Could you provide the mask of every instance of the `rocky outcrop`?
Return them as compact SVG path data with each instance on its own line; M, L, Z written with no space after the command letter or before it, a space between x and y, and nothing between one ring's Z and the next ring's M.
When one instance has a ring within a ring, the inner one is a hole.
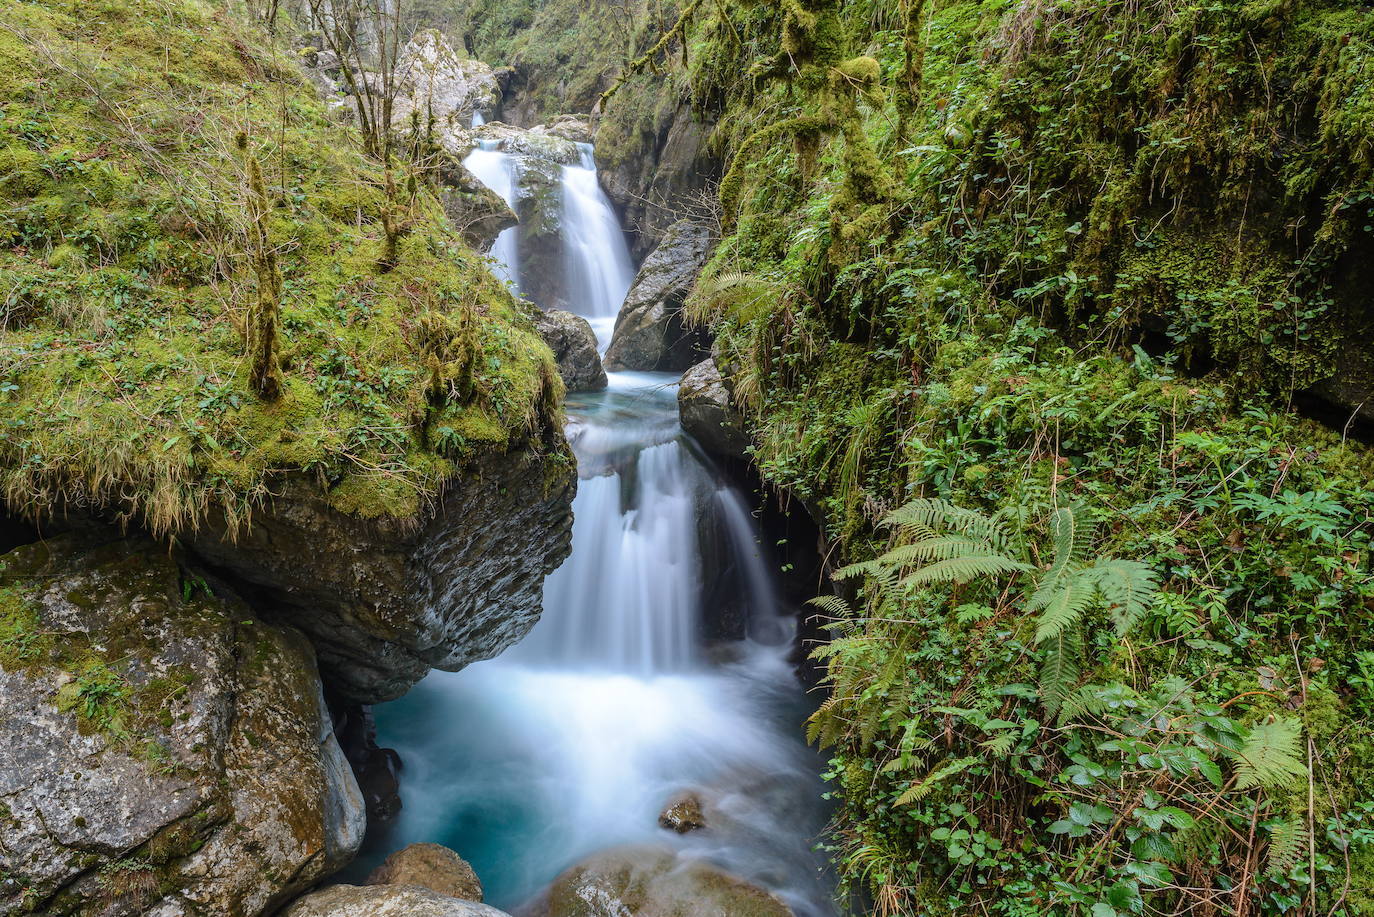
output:
M249 917L266 913L350 860L363 839L363 806L353 776L334 739L310 645L299 632L260 623L227 588L183 569L160 547L141 539L95 543L65 535L50 542L19 548L4 556L0 600L0 913L169 917L191 913Z
M705 863L680 859L667 849L632 845L602 852L567 870L556 879L548 895L546 917L700 917L791 917L791 910L769 893Z
M457 158L448 153L439 172L439 196L449 219L470 246L483 251L487 250L502 231L518 224L517 216L499 195L476 178Z
M436 843L415 843L392 854L368 876L366 885L417 886L449 897L479 902L484 898L482 886L472 867L452 850Z
M708 450L721 457L745 460L751 441L742 417L734 406L728 389L713 358L708 358L690 368L682 377L678 390L679 415L683 428Z
M566 311L554 310L549 312L540 311L535 317L535 327L553 352L558 364L560 375L568 391L598 391L606 388L608 380L599 355L595 333L587 319Z
M709 254L712 241L711 233L705 226L681 220L670 228L661 243L641 266L617 319L612 341L606 353L605 362L607 370L683 371L709 354L709 343L703 330L688 327L681 313L682 306Z
M479 60L466 59L458 54L441 32L435 29L426 29L417 33L403 49L397 62L396 75L398 90L393 109L393 124L400 130L409 130L416 116L427 131L432 126L444 146L449 146L452 138L465 133L472 123L474 112L488 112L494 109L501 96L497 75L491 66Z
M295 475L280 481L275 498L254 513L250 528L232 534L222 520L213 520L183 539L198 555L252 593L248 596L264 616L300 628L314 643L325 680L344 699L368 704L399 697L432 667L455 671L474 661L491 658L522 637L540 616L543 580L568 554L575 473L570 463L555 462L526 448L476 459L451 479L433 512L423 517L369 519L335 509L314 481Z
M375 827L390 821L401 811L400 784L401 759L395 750L378 746L375 721L369 706L353 703L340 704L336 702L330 706L335 725L335 734L346 758L351 766L364 800L369 825Z
M636 79L627 84L614 98L596 133L601 185L620 212L625 225L634 229L633 253L641 259L664 239L671 226L697 206L708 205L720 173L719 163L706 152L706 140L715 126L701 121L688 100L680 95L673 80Z
M281 917L511 917L507 913L480 903L458 899L415 886L370 886L362 887L337 885L301 898L283 912Z

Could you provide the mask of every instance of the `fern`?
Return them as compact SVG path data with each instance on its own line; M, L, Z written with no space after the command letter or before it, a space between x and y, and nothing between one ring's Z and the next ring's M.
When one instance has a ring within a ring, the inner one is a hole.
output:
M1080 675L1079 662L1082 646L1081 636L1077 627L1067 627L1060 630L1046 641L1040 676L1039 690L1042 703L1051 715L1055 715L1069 696Z
M1270 836L1266 857L1266 871L1272 878L1280 878L1287 874L1299 861L1309 839L1308 827L1302 815L1296 814L1267 826Z
M1030 566L1001 554L968 554L933 563L912 571L902 578L902 582L915 586L966 582L981 576L992 576L1028 570Z
M1149 566L1137 561L1115 559L1099 560L1083 572L1092 579L1109 606L1119 636L1123 636L1136 624L1153 602L1158 590L1158 575Z
M1053 639L1065 630L1077 624L1085 610L1090 606L1099 593L1095 585L1088 577L1077 575L1069 578L1050 596L1037 625L1036 636L1037 643Z
M1258 787L1266 789L1280 789L1291 787L1308 773L1302 759L1301 742L1301 725L1295 718L1275 717L1272 721L1254 725L1236 753L1236 787L1242 790Z
M1024 607L1029 612L1037 611L1048 606L1058 591L1063 588L1087 550L1091 529L1084 518L1086 512L1075 507L1061 507L1052 514L1050 525L1054 548L1054 555L1049 569L1040 577L1036 589Z
M960 758L942 765L904 791L895 801L895 805L908 805L926 797L940 782L964 771L981 760L975 756Z

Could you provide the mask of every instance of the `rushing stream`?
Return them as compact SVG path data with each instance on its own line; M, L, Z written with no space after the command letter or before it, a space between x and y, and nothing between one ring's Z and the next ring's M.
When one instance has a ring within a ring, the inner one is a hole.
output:
M829 887L812 848L825 822L816 757L799 741L806 700L787 660L794 634L790 619L782 616L772 570L745 502L716 472L678 425L675 376L616 372L605 393L569 395L567 433L580 462L572 554L545 583L544 615L528 637L499 658L454 674L434 672L402 700L376 708L380 744L397 748L404 762L401 814L385 840L388 850L415 841L443 842L471 862L487 888L487 902L514 911L536 898L562 870L595 851L625 843L653 843L712 863L776 892L801 917L832 915ZM630 262L620 230L599 189L589 157L581 166L564 167L566 262L581 271L574 307L606 331L629 280ZM724 575L749 610L749 639L710 643L702 636L705 587ZM708 829L678 835L656 824L665 803L684 789L698 793L707 805ZM500 162L481 157L471 168L501 194L516 192L498 183L511 172ZM518 253L497 251L514 278Z

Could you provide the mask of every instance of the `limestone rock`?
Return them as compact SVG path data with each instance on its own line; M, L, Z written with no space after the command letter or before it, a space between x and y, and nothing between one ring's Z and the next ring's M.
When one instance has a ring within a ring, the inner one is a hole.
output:
M658 821L660 827L682 834L707 827L707 822L700 797L692 792L683 792L671 799L659 816Z
M415 843L393 853L367 877L368 886L384 885L417 886L449 897L478 902L482 901L483 891L481 884L472 867L452 850L436 843Z
M507 913L483 904L442 895L421 887L392 885L363 887L336 885L303 897L282 912L281 917L511 917Z
M413 112L424 122L434 117L434 128L442 143L445 136L464 131L470 126L474 111L491 111L499 101L501 95L496 74L491 66L481 61L462 58L438 29L426 29L417 33L402 50L397 62L398 93L394 104L392 124L399 130L410 129Z
M679 412L682 425L708 451L724 457L743 459L751 442L742 417L733 405L729 391L713 358L708 358L690 368L683 376L678 389Z
M325 679L343 699L369 704L399 697L432 667L455 671L472 662L493 657L525 635L541 613L543 578L560 564L569 551L574 470L571 463L556 463L522 446L506 454L487 453L454 474L433 512L416 518L365 518L336 509L314 481L291 475L281 481L272 500L254 513L251 527L232 536L221 519L213 519L183 539L201 558L252 590L255 607L268 617L301 629L314 643Z
M545 123L531 128L531 132L537 134L546 134L579 143L593 143L593 131L587 120L579 116L566 114L557 116Z
M679 860L670 850L649 846L627 846L612 849L593 856L566 871L555 880L548 897L548 917L766 917L791 917L790 909L770 893L702 862Z
M613 338L604 359L607 370L683 371L710 353L704 332L688 327L681 314L681 308L709 254L712 242L711 233L705 226L682 220L669 229L662 242L643 263L630 289L616 322Z
M587 319L566 311L554 310L545 312L541 310L535 317L535 327L553 352L558 364L560 375L568 391L598 391L606 388L608 381L598 351L595 333Z
M0 597L0 912L121 917L207 913L246 917L264 914L349 861L362 841L364 821L362 798L333 735L310 645L300 633L260 623L227 588L183 571L163 547L141 539L93 542L69 535L5 554Z

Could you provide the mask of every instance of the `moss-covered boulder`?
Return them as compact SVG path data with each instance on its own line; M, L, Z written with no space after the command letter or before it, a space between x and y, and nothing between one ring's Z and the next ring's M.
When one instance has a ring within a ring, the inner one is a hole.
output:
M32 518L91 514L177 538L246 585L272 614L299 624L316 641L329 676L354 701L398 695L432 664L454 667L493 654L523 633L538 612L540 580L566 554L573 469L562 435L557 366L529 318L445 214L443 180L422 164L378 163L351 129L339 124L300 71L300 55L253 20L196 0L24 0L7 4L0 39L0 269L7 292L0 304L0 490L9 509Z
M791 917L791 910L768 892L700 861L681 860L669 850L650 846L626 846L599 853L570 868L556 879L548 895L546 917L621 917L628 914L638 917Z
M68 536L0 556L0 913L57 915L219 914L240 917L263 914L348 861L361 843L364 826L362 799L332 732L310 644L297 632L260 623L226 587L202 578L147 540L95 542Z
M706 226L688 221L680 221L670 228L657 248L643 263L627 295L616 322L612 341L606 352L605 363L608 370L682 371L709 355L709 342L704 332L693 327L682 314L682 307L711 250L712 234Z

